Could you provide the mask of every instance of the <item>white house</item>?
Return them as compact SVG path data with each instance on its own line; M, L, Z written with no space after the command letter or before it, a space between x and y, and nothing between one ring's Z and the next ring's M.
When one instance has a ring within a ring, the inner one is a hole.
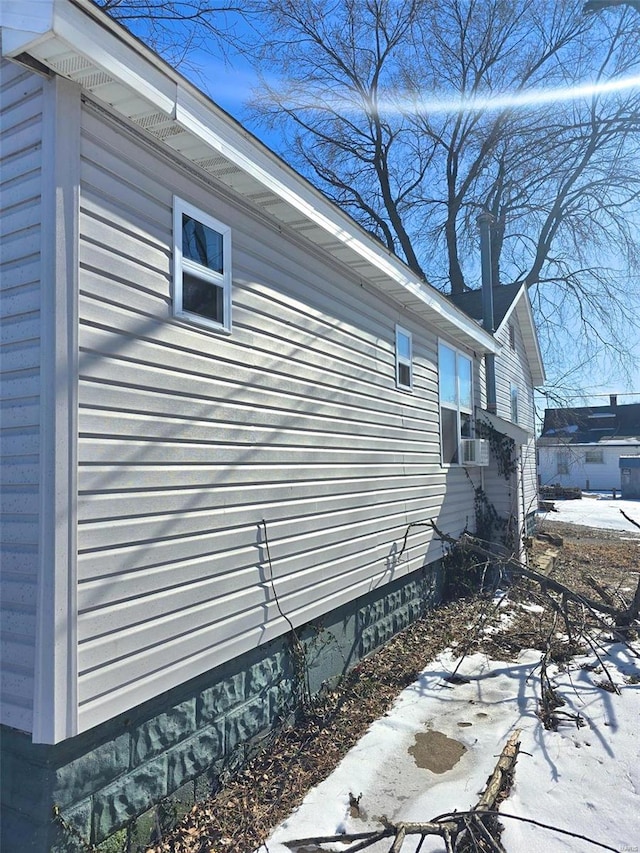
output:
M189 804L212 789L223 764L244 759L253 739L295 708L300 680L309 680L312 691L375 648L437 600L442 583L442 546L427 527L409 525L431 519L451 536L475 527L478 489L505 515L517 541L535 505L532 388L544 378L525 289L509 288L495 335L476 321L473 306L458 307L434 290L161 59L85 0L0 0L2 51L2 668L2 850L59 850L61 818L89 843L134 836L159 803ZM292 651L291 625L306 648L306 672L301 674ZM484 379L486 358L496 381Z
M640 404L617 405L617 395L611 395L609 405L559 409L546 409L542 432L538 443L540 484L580 488L584 490L609 491L621 489L621 470L619 461L622 456L640 456Z

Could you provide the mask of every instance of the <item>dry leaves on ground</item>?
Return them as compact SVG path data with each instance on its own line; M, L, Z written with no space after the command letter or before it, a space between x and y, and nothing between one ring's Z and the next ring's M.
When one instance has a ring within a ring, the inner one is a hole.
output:
M248 853L258 847L273 828L301 802L308 790L326 777L373 722L385 713L402 689L416 679L419 672L445 648L453 646L462 654L476 651L515 656L522 648L535 647L544 635L546 617L516 610L517 618L507 628L499 621L499 609L480 596L458 600L435 609L349 672L340 685L317 702L312 712L293 726L265 737L263 748L245 769L227 781L214 797L197 804L174 831L149 850L158 853ZM635 586L634 572L640 571L640 537L622 537L614 533L547 523L546 527L566 537L553 573L555 577L578 591L593 595L593 586L584 576L588 575L612 595L624 594L624 588ZM488 623L494 627L490 635L482 632ZM532 591L529 586L524 594L529 601Z

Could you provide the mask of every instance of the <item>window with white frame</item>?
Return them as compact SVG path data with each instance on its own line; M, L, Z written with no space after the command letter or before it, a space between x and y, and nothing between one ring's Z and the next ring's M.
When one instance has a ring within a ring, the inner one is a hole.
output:
M229 332L231 328L231 229L214 218L178 198L174 198L174 315L193 323L216 330Z
M518 399L519 393L518 386L512 383L510 387L510 399L511 417L511 421L516 424L518 423Z
M408 390L412 389L413 383L412 352L412 337L411 333L399 326L396 326L396 383L398 388Z
M603 449L595 449L591 450L585 450L585 464L604 464Z
M439 346L439 385L442 464L457 464L459 460L461 438L472 438L473 395L472 390L472 360L461 352L441 342Z

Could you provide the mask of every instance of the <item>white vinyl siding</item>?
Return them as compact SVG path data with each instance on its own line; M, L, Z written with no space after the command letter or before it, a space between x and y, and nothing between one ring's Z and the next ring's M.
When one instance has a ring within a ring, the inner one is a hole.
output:
M531 439L521 448L521 482L515 487L512 502L517 500L526 517L537 510L538 497L537 488L537 468L534 437L536 430L534 416L533 383L528 363L517 308L496 338L502 346L502 351L496 358L496 391L497 413L502 419L515 423L530 433Z
M2 149L1 172L2 215L1 322L2 337L0 386L1 404L1 483L0 498L2 537L0 545L1 661L0 704L3 724L27 731L32 729L36 623L40 489L40 277L42 126L42 79L6 61L1 66Z
M80 729L85 729L288 630L274 599L295 624L302 624L395 578L394 558L409 523L431 517L455 536L473 514L473 493L461 470L447 480L440 465L436 335L402 315L413 342L413 395L396 394L393 328L400 311L307 245L268 224L268 212L246 213L232 197L174 167L87 107L84 114L80 261L78 627ZM175 193L203 210L222 211L234 237L234 323L231 337L173 319L171 300L172 202ZM400 569L409 573L442 554L428 529L413 529ZM263 519L267 524L272 566L266 564Z
M517 312L514 311L509 321L497 335L497 340L503 346L500 355L496 356L495 364L496 378L496 399L497 409L496 414L504 420L514 422L531 433L535 434L533 390L531 374L528 364ZM513 402L514 392L517 397L517 420L514 420ZM509 346L510 329L512 329L515 346Z

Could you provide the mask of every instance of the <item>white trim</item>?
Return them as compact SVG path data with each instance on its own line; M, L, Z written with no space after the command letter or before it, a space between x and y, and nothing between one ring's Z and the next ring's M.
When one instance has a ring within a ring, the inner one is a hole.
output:
M81 87L62 78L54 78L44 84L42 190L41 314L40 541L35 662L33 740L37 743L54 743L77 734L77 497L78 279Z
M498 336L504 327L506 323L510 322L513 313L518 307L524 295L523 308L526 314L527 321L531 329L531 335L528 336L533 345L535 359L528 358L531 367L533 383L535 387L543 385L546 380L543 361L541 352L530 300L528 294L527 285L523 284L512 301L499 326L494 335ZM529 350L524 341L528 356L530 355ZM515 350L517 353L517 344Z
M191 324L224 333L230 333L232 329L232 261L231 228L208 214L174 195L173 200L173 312L175 316ZM183 257L182 246L182 217L184 213L222 236L223 246L223 269L221 274ZM220 322L183 308L183 275L185 271L202 280L222 290L223 308L223 318Z
M409 391L413 391L413 352L412 333L400 325L396 324L395 329L395 360L396 386L398 390ZM403 336L408 340L409 348L409 357L401 356L399 349L399 336ZM400 373L401 365L409 368L409 382L408 384L401 381Z

